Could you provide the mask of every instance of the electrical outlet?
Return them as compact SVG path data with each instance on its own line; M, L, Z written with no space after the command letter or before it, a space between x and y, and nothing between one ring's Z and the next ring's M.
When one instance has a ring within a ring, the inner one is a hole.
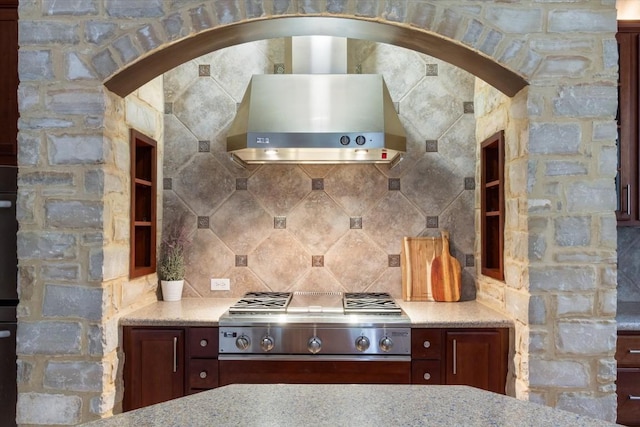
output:
M226 291L230 290L230 279L228 278L212 278L210 282L211 290L214 291Z

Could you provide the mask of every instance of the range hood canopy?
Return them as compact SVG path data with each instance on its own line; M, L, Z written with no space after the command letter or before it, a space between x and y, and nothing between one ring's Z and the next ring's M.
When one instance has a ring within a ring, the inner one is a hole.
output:
M300 73L294 62L293 69L298 74L278 74L254 75L251 79L227 136L227 150L237 162L249 164L276 163L397 163L406 149L406 136L385 83L382 75L334 73L324 74ZM303 57L303 63L311 63L318 58L309 58L322 49L305 44L297 58ZM303 68L309 66L303 65L302 71L314 72Z

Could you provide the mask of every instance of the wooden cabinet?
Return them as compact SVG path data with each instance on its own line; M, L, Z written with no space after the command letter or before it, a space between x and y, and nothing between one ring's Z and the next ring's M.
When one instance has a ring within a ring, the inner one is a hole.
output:
M18 0L0 0L0 64L2 64L2 78L0 78L0 116L0 154L0 165L17 165L17 138L18 104L17 100L18 78Z
M190 394L217 387L219 379L218 374L218 328L212 327L192 327L188 329L188 362L186 392Z
M633 332L619 331L618 336L616 358L618 366L617 373L617 423L630 426L640 426L640 331Z
M163 328L127 326L123 328L123 341L125 357L124 372L124 395L123 410L128 411L212 388L218 387L218 327Z
M640 21L619 21L617 37L619 52L619 75L617 123L618 127L618 167L616 179L617 201L616 212L619 226L640 226L640 180L639 173L640 153L639 108L640 100L638 79L640 75L639 57L640 41Z
M125 354L124 377L125 387L123 409L127 411L170 400L184 395L184 377L185 369L184 346L185 330L180 328L168 329L125 327L123 333L123 342Z
M503 259L505 207L504 194L504 134L502 130L481 143L481 187L480 191L481 205L481 274L500 280L504 280L504 263Z
M508 353L508 329L489 329L479 328L475 329L412 329L412 384L432 384L467 385L499 393L505 394Z

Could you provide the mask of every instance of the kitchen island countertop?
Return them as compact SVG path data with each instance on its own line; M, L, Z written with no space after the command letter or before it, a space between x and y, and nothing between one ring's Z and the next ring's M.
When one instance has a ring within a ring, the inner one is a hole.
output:
M510 426L576 426L591 427L613 425L606 422L466 386L378 385L258 384L233 384L129 412L109 418L88 423L85 427L149 427L262 426L369 426Z
M161 301L155 302L124 316L120 320L120 324L124 326L216 326L219 318L238 298L185 298L175 302L167 302ZM396 300L410 318L413 326L422 327L512 327L514 322L506 316L477 301L470 301L450 303L428 302L407 302L400 300Z

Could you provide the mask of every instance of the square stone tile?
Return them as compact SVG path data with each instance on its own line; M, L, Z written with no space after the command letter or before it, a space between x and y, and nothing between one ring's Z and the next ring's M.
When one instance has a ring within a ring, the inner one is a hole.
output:
M208 64L200 64L198 67L199 76L202 77L206 77L210 76L210 65Z
M324 190L324 179L322 178L313 178L312 181L312 190Z
M465 254L465 267L474 267L475 265L475 258L473 254Z
M274 66L274 74L285 74L285 64L283 63L275 63Z
M426 152L438 152L438 141L436 140L426 140Z
M172 188L172 178L163 178L163 189L166 190L171 190Z
M313 255L312 258L312 267L324 267L324 256L322 255Z
M436 216L427 216L426 223L426 227L429 228L438 228L438 217Z
M274 229L286 229L286 217L282 216L278 216L280 217L274 217Z
M362 229L362 217L353 217L351 218L350 219L350 229Z
M248 266L248 256L246 255L236 255L235 258L235 266L238 267L244 267Z
M465 177L464 180L464 189L467 190L474 190L475 188L475 178L473 177Z
M474 103L472 102L463 102L463 112L466 114L470 114L474 113Z
M438 64L426 64L426 76L438 76Z
M398 254L394 254L392 255L388 255L388 267L400 267L401 263L401 256Z
M198 141L198 152L210 152L210 141L202 140L204 141Z
M400 191L401 183L399 178L389 178L388 183L388 189L391 191Z
M166 102L164 105L164 114L172 114L173 112L173 103L169 102Z
M209 228L209 217L207 216L198 216L197 219L197 228L200 229L205 229Z
M246 178L236 178L236 190L247 190L248 186L248 179Z

